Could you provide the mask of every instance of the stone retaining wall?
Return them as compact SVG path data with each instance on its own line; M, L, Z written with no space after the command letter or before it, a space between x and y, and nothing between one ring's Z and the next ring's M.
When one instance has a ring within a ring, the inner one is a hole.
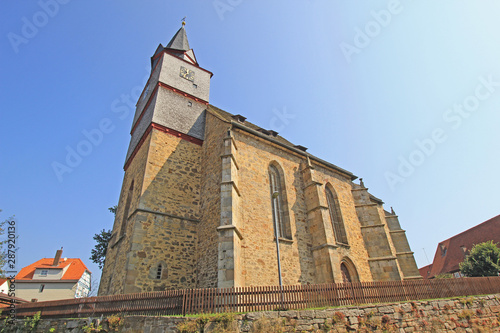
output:
M500 294L477 297L467 297L403 303L391 303L324 309L256 312L236 315L230 314L208 315L184 318L180 317L153 317L135 316L125 317L116 329L110 328L106 318L98 319L67 319L41 320L33 332L78 333L99 331L86 329L91 323L102 326L101 332L153 333L166 332L210 332L214 333L233 332L265 333L292 332L456 332L500 332ZM24 325L24 321L19 320L15 326L8 326L9 330L3 330L4 325L0 326L0 332L30 332Z

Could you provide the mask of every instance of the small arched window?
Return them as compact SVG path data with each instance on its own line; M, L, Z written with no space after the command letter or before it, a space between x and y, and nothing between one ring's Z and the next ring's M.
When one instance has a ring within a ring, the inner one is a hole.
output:
M131 184L128 191L125 207L122 219L120 234L122 236L125 234L127 221L129 216L129 211L132 198L133 195L134 181L132 180Z
M342 263L341 265L341 269L342 279L343 283L350 283L352 282L350 274L348 269L345 264L346 263Z
M156 279L161 279L163 270L163 267L161 263L157 266L156 277Z
M348 258L344 258L341 263L340 267L342 278L342 282L344 283L348 283L359 282L359 279L357 271L353 263Z
M326 187L326 194L328 206L330 214L331 221L334 232L335 238L337 243L348 244L345 228L342 217L338 200L337 196L334 190L329 187Z
M288 217L288 214L286 210L286 196L283 187L282 179L278 170L276 166L270 164L269 168L271 199L273 218L273 224L275 229L277 233L278 238L283 238L292 239L291 234Z

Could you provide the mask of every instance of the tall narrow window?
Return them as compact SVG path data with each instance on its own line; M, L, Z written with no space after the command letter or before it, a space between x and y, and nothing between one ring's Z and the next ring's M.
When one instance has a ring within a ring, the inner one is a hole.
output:
M337 196L334 190L333 190L326 186L326 194L328 206L335 237L337 243L348 244L345 228L342 218Z
M128 220L129 210L133 193L134 183L134 181L132 181L127 195L126 203L123 215L120 234L122 236L125 234L127 221Z
M277 228L277 232L278 238L284 238L291 239L291 234L289 226L287 213L285 209L286 199L284 191L282 187L282 182L279 171L274 165L270 165L269 169L270 181L271 199L273 218L273 223L275 228Z
M156 279L161 279L162 275L162 272L163 268L161 263L157 266Z

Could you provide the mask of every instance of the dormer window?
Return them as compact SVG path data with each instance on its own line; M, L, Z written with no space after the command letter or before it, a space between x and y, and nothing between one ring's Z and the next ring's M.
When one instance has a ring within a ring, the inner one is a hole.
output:
M246 119L247 118L243 116L238 114L239 115L233 115L232 118L237 121L241 123L244 123Z
M442 243L440 246L441 254L441 256L445 257L444 256L446 255L447 251L446 245L445 247Z
M273 135L271 136L276 137L278 134L279 133L273 130L269 130L270 135Z
M47 276L48 274L48 270L42 270L40 274L40 276Z
M260 129L256 130L266 135L270 135L271 134L270 131L267 130L262 128L258 128Z
M298 149L305 152L305 150L306 152L308 148L300 145L295 145L294 148Z

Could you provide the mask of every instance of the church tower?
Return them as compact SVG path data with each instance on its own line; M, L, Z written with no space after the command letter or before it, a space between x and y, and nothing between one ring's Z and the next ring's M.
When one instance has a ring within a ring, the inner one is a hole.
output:
M204 138L206 109L209 101L210 80L212 73L200 67L193 51L189 46L184 23L165 48L160 44L151 59L151 72L150 77L137 103L131 131L131 138L124 166L125 173L111 238L108 248L98 295L133 293L137 292L196 287L196 265L197 223L200 217L200 188L201 148Z

